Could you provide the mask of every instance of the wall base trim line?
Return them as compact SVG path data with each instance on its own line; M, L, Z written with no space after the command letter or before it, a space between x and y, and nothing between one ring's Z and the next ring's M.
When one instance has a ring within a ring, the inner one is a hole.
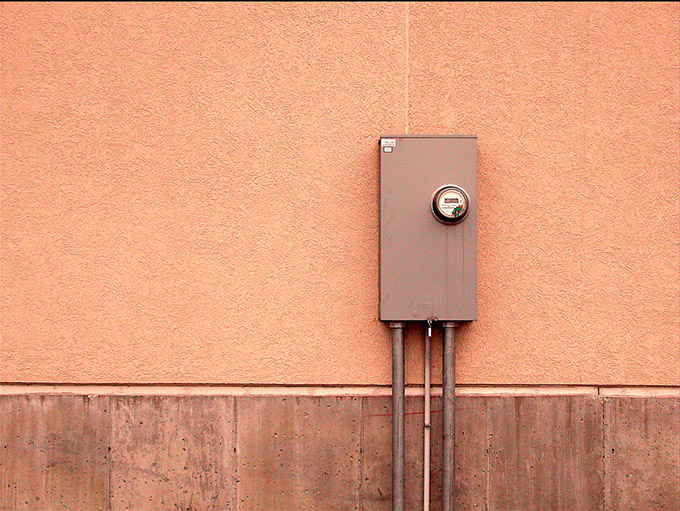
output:
M599 395L606 397L629 397L660 398L664 397L675 398L680 398L680 386L656 387L613 386L611 387L599 387Z
M350 386L286 386L282 385L264 386L236 385L110 385L80 384L23 384L5 383L0 385L0 395L42 394L51 395L122 395L219 396L391 396L391 387L378 385ZM680 386L611 386L577 385L457 385L456 396L578 396L679 398L680 394ZM408 386L405 391L407 396L423 396L423 386ZM441 396L441 385L432 387L432 396Z

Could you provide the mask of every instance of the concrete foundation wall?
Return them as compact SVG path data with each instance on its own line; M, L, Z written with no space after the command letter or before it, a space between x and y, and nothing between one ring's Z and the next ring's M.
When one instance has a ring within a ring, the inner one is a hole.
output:
M391 403L389 396L186 396L44 395L0 395L0 511L56 510L149 511L178 510L389 510L391 501L390 457ZM600 395L506 396L461 396L457 398L456 451L456 482L458 510L541 511L549 510L679 510L680 447L679 442L680 398L606 397ZM422 487L422 399L414 396L407 398L407 509L419 509ZM439 397L433 402L433 509L438 509L441 479L441 418Z

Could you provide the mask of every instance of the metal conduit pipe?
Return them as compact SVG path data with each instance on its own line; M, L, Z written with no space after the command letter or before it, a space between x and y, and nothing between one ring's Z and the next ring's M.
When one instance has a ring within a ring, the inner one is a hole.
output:
M426 325L424 355L424 409L423 436L424 440L423 457L423 511L430 511L430 482L431 442L431 348L432 320L428 320Z
M404 463L405 457L405 400L404 377L404 330L405 324L401 322L389 322L392 334L393 348L392 357L393 367L392 374L393 378L392 387L392 476L393 511L404 511L405 493Z
M454 511L455 503L455 349L455 330L456 324L452 322L443 322L443 394L442 398L443 414L443 465L442 470L443 496L442 511Z

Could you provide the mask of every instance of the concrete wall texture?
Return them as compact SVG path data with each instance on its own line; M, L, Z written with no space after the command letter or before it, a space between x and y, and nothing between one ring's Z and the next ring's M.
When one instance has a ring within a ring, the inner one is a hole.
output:
M679 249L679 4L348 4L1 4L2 305L0 382L364 384L390 383L389 329L378 321L378 138L381 133L476 134L479 138L479 321L459 329L456 376L460 383L529 384L674 385L680 380L678 271ZM413 328L408 341L408 381L419 382L422 367L419 332Z
M391 509L390 426L390 398L346 396L243 396L79 396L0 395L0 446L0 511L107 511L344 510L387 511ZM676 429L680 418L680 399L606 398L595 396L468 396L457 399L457 430L456 511L674 511L680 508L680 444ZM422 510L422 398L407 398L406 509ZM441 412L440 399L433 400L432 511L441 509Z

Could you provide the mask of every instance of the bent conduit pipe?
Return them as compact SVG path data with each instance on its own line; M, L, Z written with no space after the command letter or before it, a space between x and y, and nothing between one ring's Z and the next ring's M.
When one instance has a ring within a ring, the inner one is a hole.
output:
M442 326L444 331L443 340L443 394L442 398L443 412L443 465L442 470L443 496L442 511L454 511L455 501L455 353L454 349L455 343L455 322L444 322Z
M404 497L405 493L404 476L405 442L404 430L405 422L404 362L404 322L391 322L390 326L392 333L393 349L392 358L393 362L392 403L392 485L393 503L392 507L393 511L404 511Z

